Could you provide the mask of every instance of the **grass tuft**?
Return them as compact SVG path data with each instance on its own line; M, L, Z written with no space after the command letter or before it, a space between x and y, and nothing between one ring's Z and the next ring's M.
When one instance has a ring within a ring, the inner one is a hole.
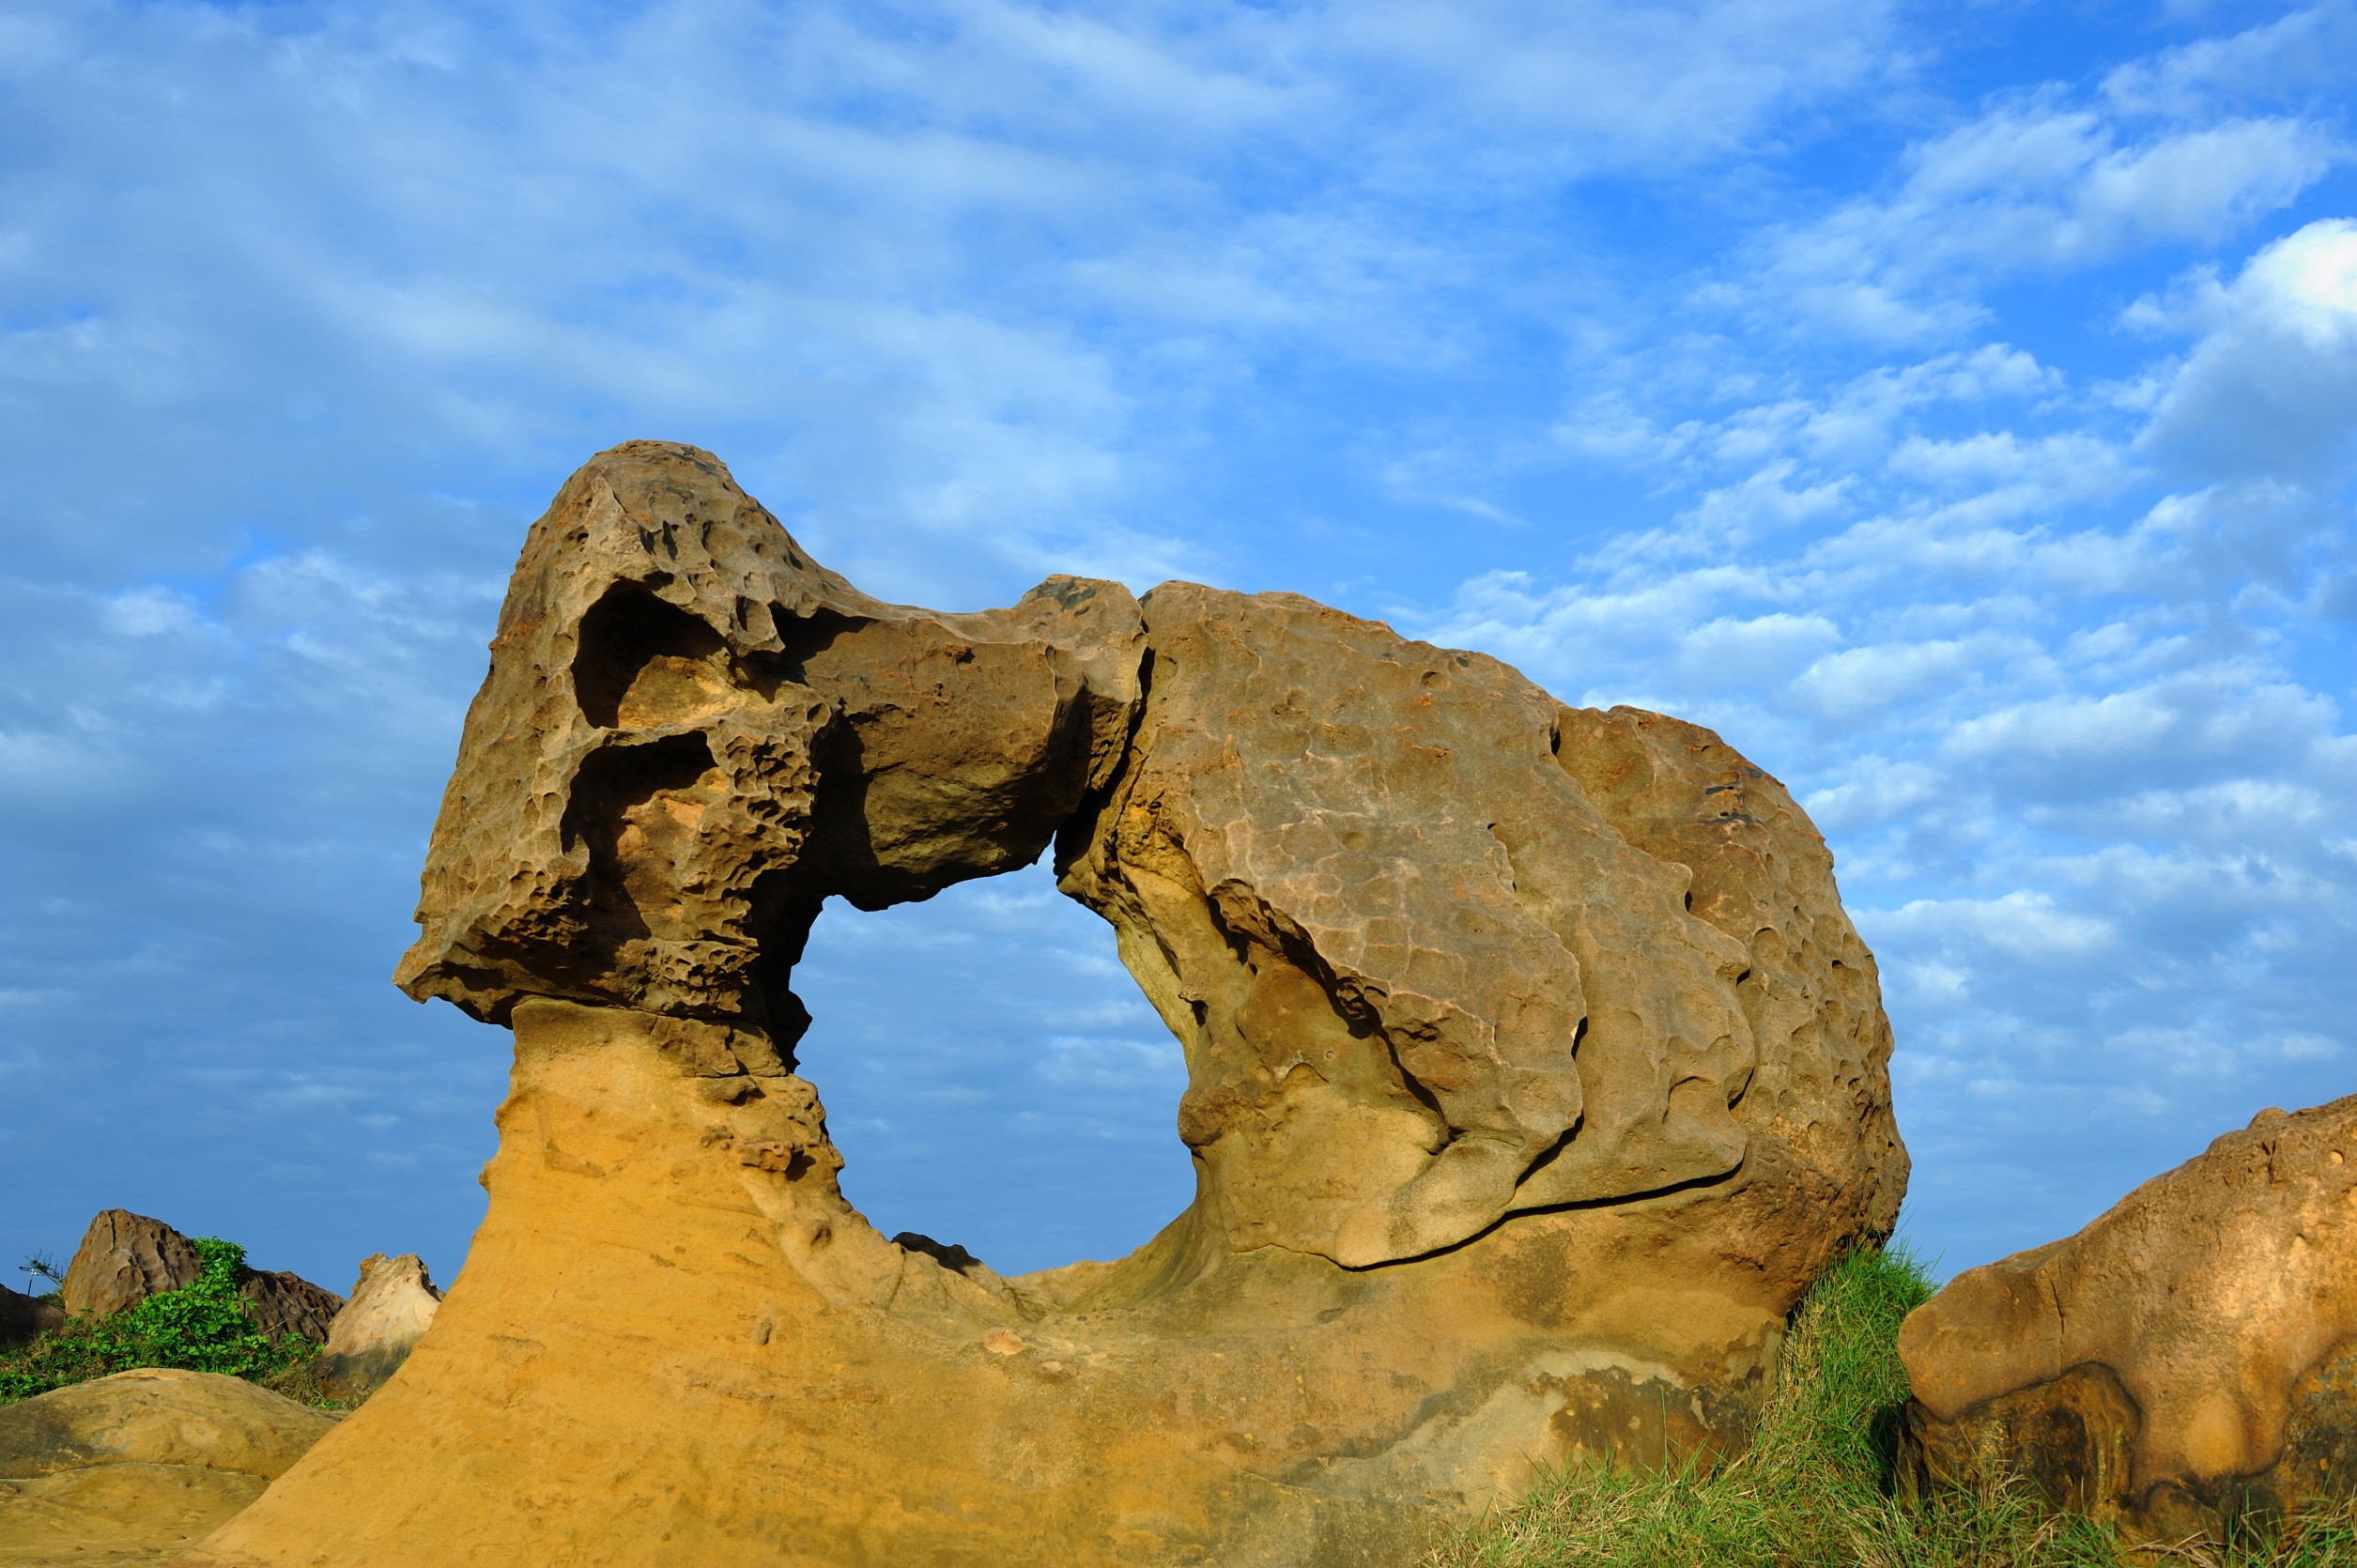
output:
M1933 1294L1932 1281L1903 1245L1853 1252L1818 1281L1795 1316L1753 1447L1741 1457L1713 1468L1695 1463L1660 1472L1583 1463L1548 1475L1523 1501L1442 1541L1425 1558L1426 1568L2103 1568L2164 1562L2193 1568L2357 1568L2357 1505L2312 1512L2291 1522L2277 1537L2218 1545L2197 1542L2127 1555L2108 1524L2047 1508L2020 1485L1907 1501L1891 1486L1898 1422L1909 1391L1895 1343L1901 1319Z

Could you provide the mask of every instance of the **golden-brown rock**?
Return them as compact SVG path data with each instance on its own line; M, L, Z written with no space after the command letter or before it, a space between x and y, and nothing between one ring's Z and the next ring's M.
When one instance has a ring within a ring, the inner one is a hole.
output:
M1572 712L1495 661L1431 647L1298 598L1054 579L1011 610L955 617L878 604L813 563L705 453L632 442L577 473L528 539L436 835L404 985L514 1027L516 1058L483 1229L430 1333L364 1408L193 1560L210 1563L608 1562L1325 1565L1409 1561L1432 1527L1522 1489L1533 1466L1584 1451L1641 1461L1745 1443L1788 1308L1836 1250L1888 1227L1903 1185L1872 960L1841 913L1824 845L1782 790L1706 731L1648 714ZM875 908L1028 861L1054 838L1062 887L1098 912L1188 1055L1178 1132L1195 1159L1194 1203L1131 1257L1006 1279L953 1245L881 1235L845 1203L816 1089L794 1073L792 969L823 898Z
M203 1268L191 1240L165 1222L121 1209L106 1209L95 1215L69 1266L60 1293L66 1311L76 1314L105 1315L127 1308L148 1295L173 1290L196 1281Z
M235 1378L184 1371L142 1368L54 1391L0 1408L0 1563L15 1567L157 1562L199 1540L251 1502L334 1423L334 1418Z
M1839 906L1823 844L1781 790L1705 731L1649 714L1571 712L1495 659L1406 641L1383 627L1288 594L1240 595L1174 583L1148 596L1152 680L1130 758L1106 805L1076 821L1059 850L1063 887L1112 921L1127 964L1187 1050L1191 1083L1178 1115L1235 1250L1273 1243L1361 1268L1459 1244L1513 1211L1619 1200L1720 1179L1744 1163L1752 1131L1736 1111L1764 1066L1771 1099L1791 1099L1795 1066L1815 1077L1779 1145L1831 1118L1814 1155L1763 1150L1772 1160L1817 1158L1833 1215L1800 1227L1811 1241L1887 1223L1903 1172L1880 1066L1888 1045L1870 961Z
M1909 1462L1920 1481L1949 1486L2014 1473L2039 1485L2054 1501L2121 1521L2128 1535L2158 1541L2223 1533L2242 1514L2278 1514L2314 1498L2348 1495L2357 1478L2357 1096L2291 1115L2271 1109L2184 1164L2144 1184L2075 1236L1961 1274L1903 1324L1900 1343L1914 1394L1906 1421Z

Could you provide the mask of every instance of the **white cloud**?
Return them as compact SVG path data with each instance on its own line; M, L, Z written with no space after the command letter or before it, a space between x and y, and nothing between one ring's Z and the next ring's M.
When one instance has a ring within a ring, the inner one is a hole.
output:
M2202 476L2235 480L2273 479L2312 485L2331 476L2357 450L2357 221L2315 222L2260 250L2230 283L2203 280L2173 305L2148 300L2134 314L2142 322L2195 326L2203 334L2165 385L2141 444L2154 454Z
M2042 964L2080 961L2112 945L2118 933L2108 921L2062 907L2050 893L2018 889L1995 899L1920 899L1872 917L1872 930L1943 951L1993 951L2013 961L2030 961Z
M2100 438L2076 431L2026 440L2007 430L1942 440L1910 434L1893 449L1886 462L1895 475L1947 489L1974 488L1981 490L2028 488L2046 500L2103 494L2118 489L2127 478L2118 447Z
M119 592L105 601L104 623L109 631L127 637L150 638L188 636L203 630L208 623L195 605L185 593L160 586L150 586Z
M2007 706L1957 725L1944 749L1959 761L2045 769L2050 778L2089 768L2113 776L2259 761L2303 743L2334 717L2330 700L2293 684L2253 684L2247 671L2223 665L2159 683L2093 697L2073 694Z
M2103 96L2116 107L2130 114L2183 116L2200 114L2222 102L2283 101L2333 94L2347 89L2347 61L2357 56L2357 7L2339 0L2303 8L2238 34L2201 39L2116 68L2103 80Z
M1856 760L1847 767L1848 781L1809 792L1802 803L1821 829L1830 835L1877 825L1938 799L1948 787L1940 772L1917 761L1891 762L1878 755L1869 754Z
M1971 639L1949 639L1918 643L1887 643L1848 649L1818 658L1793 681L1793 690L1801 701L1829 718L1854 718L1905 699L1970 683L1974 672L2001 665L2006 639L1992 635Z
M2119 131L2092 110L2066 108L2049 95L1993 108L1981 117L1909 150L1907 177L1888 197L1850 202L1809 226L1779 232L1758 258L1766 276L1743 291L1759 310L1789 300L1826 326L1869 340L1905 342L1956 333L1983 319L1976 291L1980 282L2019 272L2083 268L2155 242L2219 239L2290 202L2344 156L2337 143L2305 120L2290 117L2231 119L2122 144Z

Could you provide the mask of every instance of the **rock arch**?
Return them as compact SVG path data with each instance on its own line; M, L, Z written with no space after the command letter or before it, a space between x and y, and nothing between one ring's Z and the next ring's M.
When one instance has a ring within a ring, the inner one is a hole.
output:
M525 544L436 832L403 988L515 1029L517 1060L484 1229L430 1335L393 1382L208 1547L213 1561L423 1560L1316 1564L1402 1561L1435 1521L1520 1487L1534 1458L1741 1446L1790 1306L1830 1255L1891 1223L1904 1181L1873 962L1840 909L1824 844L1782 788L1705 730L1652 714L1570 710L1491 658L1430 647L1299 597L1052 578L1010 609L955 616L880 603L819 565L704 452L638 441L599 455L570 480ZM884 1238L842 1200L816 1089L794 1074L793 967L825 896L874 909L1028 863L1053 840L1060 887L1114 924L1123 960L1187 1052L1178 1131L1194 1157L1196 1200L1131 1258L1012 1278Z

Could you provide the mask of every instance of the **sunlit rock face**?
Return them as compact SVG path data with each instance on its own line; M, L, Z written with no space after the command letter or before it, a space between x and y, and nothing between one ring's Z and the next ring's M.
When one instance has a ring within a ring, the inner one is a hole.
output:
M956 616L879 603L814 563L706 453L643 441L600 455L570 481L525 545L436 834L403 987L514 1027L517 1058L483 1231L429 1334L388 1386L211 1546L214 1561L376 1560L583 1560L1314 1564L1404 1561L1435 1525L1520 1489L1536 1463L1583 1450L1638 1459L1743 1445L1790 1306L1836 1251L1888 1228L1904 1184L1873 963L1841 910L1824 844L1782 788L1703 730L1646 713L1569 710L1495 660L1427 646L1298 597L1052 578L1011 609ZM795 1074L793 968L826 897L874 909L1028 863L1054 841L1061 887L1111 922L1124 961L1186 1050L1190 1081L1176 1118L1198 1176L1194 1204L1131 1257L1005 1279L951 1246L887 1241L842 1200L817 1089Z
M1918 1485L1971 1486L2007 1478L2033 1484L2055 1502L2118 1521L2128 1540L2174 1544L2197 1535L2224 1541L2238 1524L2269 1526L2307 1504L2357 1491L2357 1096L2291 1114L2270 1109L2189 1161L2145 1183L2074 1236L1963 1273L1904 1322L1899 1342L1914 1393L1905 1422L1905 1459Z

